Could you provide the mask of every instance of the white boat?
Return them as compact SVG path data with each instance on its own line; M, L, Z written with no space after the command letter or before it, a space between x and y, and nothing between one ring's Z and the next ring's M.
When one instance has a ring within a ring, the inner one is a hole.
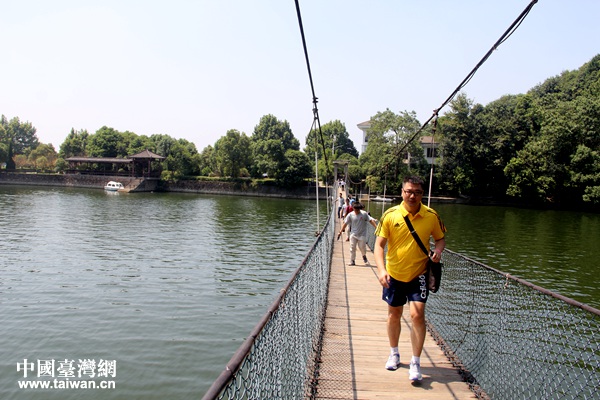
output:
M393 202L394 200L394 198L389 198L378 196L377 196L370 200L377 202Z
M113 181L109 181L104 187L104 190L114 192L125 189L122 183Z

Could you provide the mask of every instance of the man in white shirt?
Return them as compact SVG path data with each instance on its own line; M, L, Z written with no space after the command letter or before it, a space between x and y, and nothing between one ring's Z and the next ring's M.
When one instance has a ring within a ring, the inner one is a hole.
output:
M369 265L366 255L367 229L367 223L370 223L373 227L377 228L376 220L373 218L366 212L362 210L363 206L360 202L356 201L353 204L353 212L349 213L344 220L344 222L338 235L338 240L344 230L348 225L351 229L350 238L350 261L349 265L352 266L356 265L355 263L356 251L357 245L362 254L364 263Z

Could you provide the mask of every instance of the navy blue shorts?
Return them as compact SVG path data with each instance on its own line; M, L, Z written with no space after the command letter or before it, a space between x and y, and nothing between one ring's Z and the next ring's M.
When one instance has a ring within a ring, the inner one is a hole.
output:
M404 282L396 280L390 276L389 288L383 288L382 299L387 302L391 306L396 307L405 305L409 301L413 301L425 303L427 302L429 291L427 287L425 274L419 276L410 282Z

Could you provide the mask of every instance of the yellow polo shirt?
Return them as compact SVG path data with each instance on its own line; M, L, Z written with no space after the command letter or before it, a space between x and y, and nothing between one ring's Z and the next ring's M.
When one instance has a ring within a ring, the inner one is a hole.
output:
M403 202L399 205L392 207L383 214L374 234L387 239L386 268L390 276L399 281L409 282L425 272L427 257L413 238L404 220L404 216L408 215L411 223L425 246L429 248L430 235L436 240L444 238L446 229L439 215L432 209L422 204L418 213L413 216L404 207Z

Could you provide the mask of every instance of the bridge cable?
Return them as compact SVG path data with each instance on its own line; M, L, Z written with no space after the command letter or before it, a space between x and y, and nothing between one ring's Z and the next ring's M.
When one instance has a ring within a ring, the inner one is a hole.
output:
M484 64L494 51L510 37L522 23L538 0L532 0L529 4L490 49L471 71L463 80L452 93L441 105L441 106L434 110L432 115L395 154L392 159L399 157L401 152L413 141L434 118L437 120L438 113L442 109L455 97L457 93L467 85L476 73L480 67ZM387 169L389 166L390 162L387 162L382 168Z
M303 26L302 19L299 6L299 1L295 0L296 9L301 36L302 40L304 53L307 67L309 78L312 94L313 102L313 116L318 128L318 132L321 143L323 150L323 155L325 163L326 169L326 174L329 172L327 168L328 163L325 149L325 145L319 117L317 105L318 99L315 94L315 92L312 75L308 54L305 36ZM327 174L325 179L327 180ZM317 151L317 148L314 149Z

